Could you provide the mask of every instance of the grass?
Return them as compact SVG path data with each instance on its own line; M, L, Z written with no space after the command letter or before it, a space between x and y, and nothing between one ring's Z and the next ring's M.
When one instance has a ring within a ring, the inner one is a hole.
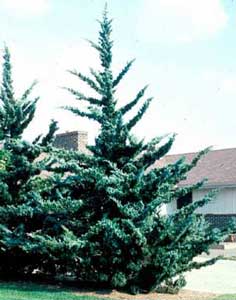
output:
M229 295L225 295L219 296L211 300L236 300L236 294L227 294Z
M69 289L64 289L60 287L44 285L42 284L36 284L24 282L0 282L0 300L59 300L103 300L99 297L87 296L81 296L73 294ZM217 297L211 300L236 300L236 294L232 295L222 295ZM148 295L146 295L144 299L148 299Z
M18 283L13 282L7 283L9 282L0 282L0 300L57 300L103 300L100 298L89 296L80 296L74 295L70 292L56 287L51 287L46 285L42 285L22 282Z

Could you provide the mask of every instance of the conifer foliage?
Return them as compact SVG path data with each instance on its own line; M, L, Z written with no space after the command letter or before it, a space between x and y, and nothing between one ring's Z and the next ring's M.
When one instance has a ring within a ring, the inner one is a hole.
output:
M0 112L0 124L2 139L9 138L17 138L21 136L24 130L28 125L31 121L34 115L38 98L32 101L27 99L34 86L35 82L26 90L20 99L15 99L12 78L12 67L10 61L10 56L9 49L5 46L3 58L4 59L3 66L3 71L1 93L0 97L2 106Z
M42 227L45 217L41 212L41 221L39 216L43 206L40 201L40 189L36 183L42 171L47 170L52 162L50 158L40 158L40 154L49 152L54 133L57 128L55 121L51 123L48 134L42 138L39 137L32 143L27 142L22 139L22 135L34 116L38 99L29 99L34 84L29 87L20 98L16 98L14 92L11 70L10 52L5 46L3 58L3 69L2 82L0 92L0 141L1 145L0 156L0 257L0 274L10 273L14 275L18 274L22 275L35 269L38 264L38 256L30 252L26 249L29 242L31 233Z
M227 230L212 229L205 221L203 217L196 214L196 209L208 203L214 195L208 194L202 199L178 210L175 214L167 216L161 215L161 207L203 185L203 182L184 188L178 187L178 183L186 178L187 172L191 170L208 150L201 151L190 163L186 163L184 157L173 164L157 168L150 168L154 163L168 153L175 139L174 135L167 138L157 137L146 143L135 138L131 132L134 127L142 118L150 105L152 98L145 100L136 114L127 121L126 114L140 103L145 94L146 87L142 88L131 101L122 107L118 107L116 97L116 90L134 62L130 60L118 75L114 76L112 69L112 52L113 42L111 38L112 22L105 11L100 26L98 43L90 42L91 46L97 50L100 58L101 69L97 71L91 68L91 75L86 76L75 70L69 72L85 83L96 93L98 97L91 97L71 88L66 88L79 102L83 101L88 104L86 111L78 107L64 107L78 116L88 118L100 124L100 130L94 145L88 147L91 152L89 156L73 160L60 168L70 170L70 174L63 179L63 187L67 187L67 192L70 197L81 201L81 206L69 229L75 240L80 241L80 245L75 246L75 255L71 262L73 266L73 272L80 282L95 282L98 286L107 285L111 287L127 289L133 293L144 291L148 292L165 287L169 290L176 291L184 285L183 272L210 264L215 260L202 263L193 262L193 258L203 252L207 252L211 244L219 242L227 234Z

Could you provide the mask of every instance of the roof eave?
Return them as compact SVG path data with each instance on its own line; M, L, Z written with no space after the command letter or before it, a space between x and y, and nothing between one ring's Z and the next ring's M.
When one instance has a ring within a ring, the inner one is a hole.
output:
M236 188L236 183L209 183L207 184L208 183L204 184L201 188L200 186L199 190L202 189L200 190L206 189L210 189L227 188ZM190 183L188 184L182 184L178 185L181 187L185 187L190 186L196 183Z

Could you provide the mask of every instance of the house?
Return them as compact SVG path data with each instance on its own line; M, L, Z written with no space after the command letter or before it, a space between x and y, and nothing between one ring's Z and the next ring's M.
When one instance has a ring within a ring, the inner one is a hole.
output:
M188 186L196 183L207 177L208 180L203 187L190 193L176 201L173 201L162 209L164 214L172 214L178 209L187 204L202 198L206 194L213 189L218 189L218 193L214 199L206 205L198 209L197 212L206 216L206 219L216 227L227 225L229 219L236 216L236 148L224 149L211 151L201 158L196 167L195 167L189 172L186 180L180 182L179 186ZM56 138L54 144L56 147L68 149L77 149L81 151L88 151L86 147L88 139L87 132L81 131L74 131L56 135ZM156 162L153 166L157 168L169 164L174 163L183 156L186 158L186 162L190 162L198 153L184 153L186 154L168 155Z
M188 186L198 182L207 177L208 180L203 187L190 193L176 201L173 201L165 207L165 213L170 214L174 212L178 209L187 204L200 199L206 194L213 189L217 189L218 192L215 198L205 206L197 209L198 212L206 216L210 223L217 227L223 226L227 224L230 218L236 217L236 148L224 149L211 151L204 156L193 169L189 172L186 180L180 182L179 186ZM183 156L186 158L186 162L191 162L193 158L198 154L196 153L184 153L186 154L168 155L161 160L155 163L155 167L158 167L175 162Z

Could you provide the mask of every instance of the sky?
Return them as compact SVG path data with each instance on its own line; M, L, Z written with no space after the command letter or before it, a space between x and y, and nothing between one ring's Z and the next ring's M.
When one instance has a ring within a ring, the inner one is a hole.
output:
M117 92L118 105L123 105L134 98L138 91L148 83L147 98L153 95L154 99L148 111L133 131L138 138L143 138L147 141L154 137L168 133L177 133L176 141L172 148L171 153L183 153L197 151L211 145L215 149L236 147L236 0L107 0L110 17L113 19L113 35L114 45L113 66L114 74L118 73L127 61L134 58L136 59L132 69L126 76ZM0 57L5 44L9 46L12 56L13 72L16 94L19 95L36 79L38 83L32 96L41 96L35 118L25 134L25 138L30 140L42 132L46 132L50 121L53 117L59 122L60 132L75 130L88 131L89 142L92 143L99 129L94 122L73 115L59 107L66 105L81 105L61 87L72 87L85 93L90 92L86 86L66 71L73 69L88 74L90 67L99 68L99 62L96 51L90 47L86 39L97 41L99 26L97 20L101 18L105 0L0 0L0 18L1 22L0 39ZM134 110L128 117L132 116L138 110Z

